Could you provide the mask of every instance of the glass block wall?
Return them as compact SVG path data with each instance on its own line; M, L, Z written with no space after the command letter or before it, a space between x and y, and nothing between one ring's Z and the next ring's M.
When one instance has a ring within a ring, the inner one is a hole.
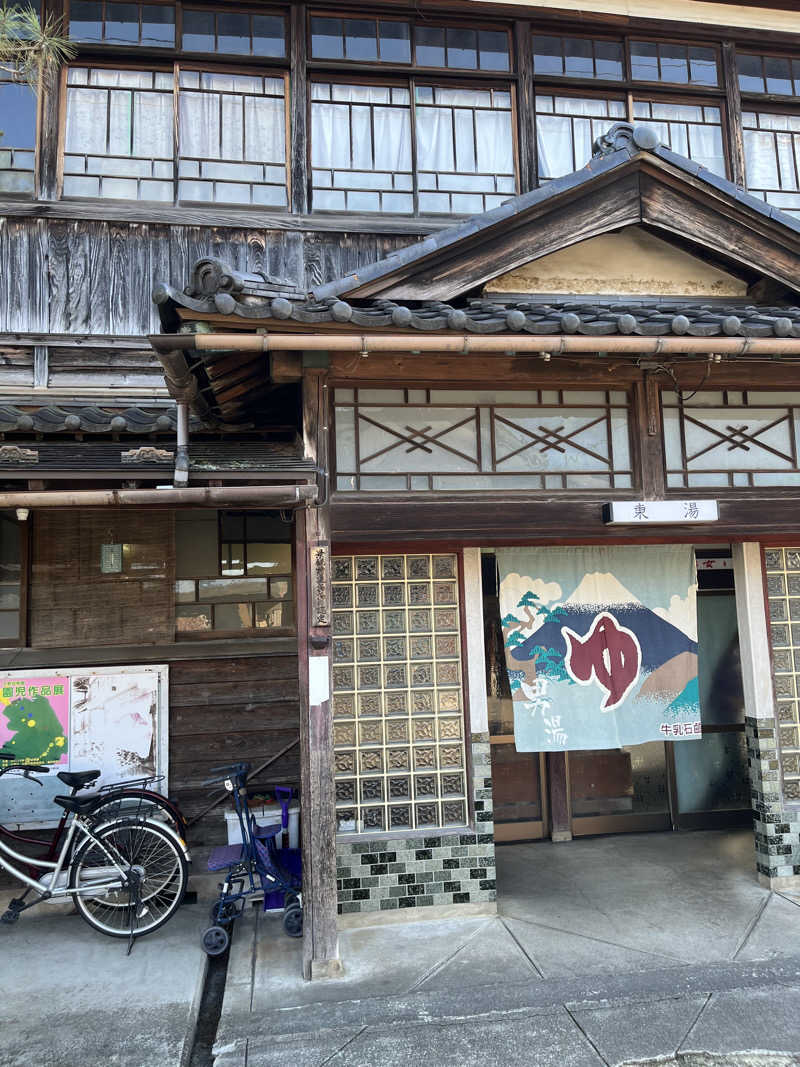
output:
M800 801L800 547L792 548L765 548L765 556L773 665L774 687L778 725L780 761L784 801Z
M464 729L457 558L455 554L409 554L338 556L333 560L333 730L338 832L342 833L396 831L465 825L467 818Z

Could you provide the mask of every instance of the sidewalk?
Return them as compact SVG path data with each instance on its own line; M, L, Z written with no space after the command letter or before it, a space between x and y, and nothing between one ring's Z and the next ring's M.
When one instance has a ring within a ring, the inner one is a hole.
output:
M184 905L162 929L137 941L130 956L126 956L127 941L108 938L90 928L71 908L70 903L45 904L22 915L16 925L0 925L0 1065L11 1067L184 1067L207 960L200 946L200 934L206 923L209 904ZM0 892L0 910L4 910L11 891Z
M645 835L506 847L498 850L499 915L345 928L340 937L345 978L305 984L300 977L300 945L282 935L279 918L249 911L236 930L216 1047L215 1067L416 1067L421 1060L435 1067L607 1067L680 1054L682 1067L728 1063L800 1065L800 907L793 897L760 889L753 874L750 833ZM728 1053L757 1050L760 1055L744 1060L726 1058Z

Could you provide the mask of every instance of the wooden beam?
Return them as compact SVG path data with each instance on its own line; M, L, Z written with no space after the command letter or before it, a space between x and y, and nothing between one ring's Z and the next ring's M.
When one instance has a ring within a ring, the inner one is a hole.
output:
M333 774L331 687L331 664L330 509L327 501L297 514L298 645L301 707L301 753L303 816L303 889L305 912L303 943L303 968L306 979L335 977L342 974L338 945L337 916L335 788ZM327 462L327 384L325 371L308 370L303 377L303 429L305 456L325 469Z
M753 216L751 209L720 199L709 199L708 190L693 186L691 182L676 184L661 173L642 172L641 179L642 200L642 221L646 224L713 249L723 258L758 270L796 291L800 274L800 241L798 235L765 216Z
M800 494L792 490L778 488L751 491L723 490L715 492L686 489L671 492L679 498L710 498L719 500L719 521L690 527L650 527L646 530L605 526L602 515L603 504L609 500L640 499L637 490L593 492L590 499L575 493L530 493L506 491L429 493L389 493L333 494L331 505L332 536L335 544L358 541L399 543L436 540L462 545L545 544L598 542L625 543L629 541L691 543L770 539L797 535Z

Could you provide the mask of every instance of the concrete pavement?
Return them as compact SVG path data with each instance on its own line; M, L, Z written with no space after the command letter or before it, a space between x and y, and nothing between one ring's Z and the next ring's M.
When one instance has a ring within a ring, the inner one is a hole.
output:
M299 945L283 936L278 919L250 911L237 928L215 1051L215 1067L410 1067L422 1060L436 1067L596 1067L638 1063L655 1058L688 1067L800 1064L800 906L792 896L763 890L755 880L750 832L630 835L553 845L547 842L498 848L498 915L345 927L340 936L345 978L305 984L300 977Z
M199 1000L207 960L200 946L200 934L207 924L208 902L194 905L184 905L162 929L137 941L130 956L126 956L127 942L97 934L67 904L45 905L26 913L12 926L0 925L0 1066L9 1067L186 1067L194 1025L193 1013ZM10 892L1 893L0 908L4 910Z

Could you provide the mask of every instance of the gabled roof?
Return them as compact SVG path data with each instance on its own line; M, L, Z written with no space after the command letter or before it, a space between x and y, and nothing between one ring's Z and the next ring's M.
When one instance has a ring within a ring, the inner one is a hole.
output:
M214 260L200 260L185 291L160 282L153 291L167 332L179 329L179 308L200 316L225 314L247 321L290 321L313 327L333 323L392 328L469 329L478 321L474 312L452 316L480 286L518 266L609 231L636 224L753 280L766 276L800 297L800 221L703 167L661 145L653 128L618 122L596 144L596 153L584 168L509 200L499 207L446 228L375 263L304 292L286 282L254 274L241 274Z

